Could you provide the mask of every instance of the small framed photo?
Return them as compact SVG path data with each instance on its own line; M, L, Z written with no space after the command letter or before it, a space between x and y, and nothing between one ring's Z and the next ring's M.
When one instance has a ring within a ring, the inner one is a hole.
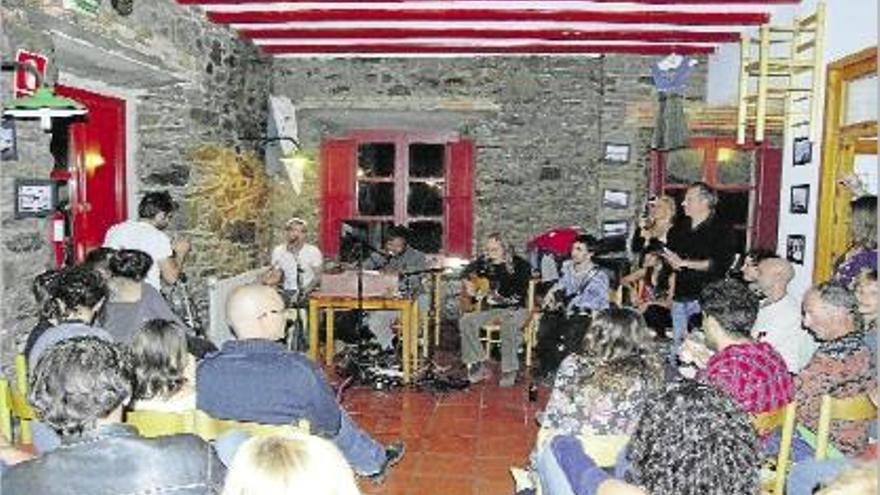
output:
M602 238L626 237L628 234L628 221L624 220L612 220L610 221L604 221L602 225Z
M14 161L18 159L15 120L11 118L7 118L0 121L0 160L5 161Z
M790 235L787 237L786 248L786 257L788 261L796 264L803 265L804 261L806 246L806 240L804 235Z
M793 149L793 166L802 166L812 162L812 142L806 137L794 138Z
M630 195L628 191L605 189L603 192L603 207L614 209L624 209L628 208Z
M790 199L790 213L795 214L807 214L809 210L810 184L802 184L802 185L791 186Z
M614 143L605 143L604 146L603 160L606 162L615 163L628 163L630 159L630 144Z
M22 179L20 178L15 180L15 218L38 217L45 217L54 211L56 207L56 186L54 181L46 179Z

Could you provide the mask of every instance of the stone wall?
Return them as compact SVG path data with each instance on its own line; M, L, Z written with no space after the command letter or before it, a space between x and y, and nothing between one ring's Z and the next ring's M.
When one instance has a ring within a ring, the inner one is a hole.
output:
M611 56L596 58L546 57L459 59L426 59L276 60L273 94L289 96L297 107L299 135L306 148L317 154L322 136L339 136L356 129L405 129L450 131L474 138L477 148L475 242L492 230L506 231L516 245L538 232L559 225L581 225L598 233L604 220L632 218L645 193L650 135L626 119L628 105L656 98L649 72L653 57ZM313 219L317 202L316 174L312 173L302 196L282 198L284 214L275 218L276 223L291 212ZM629 209L603 211L601 204L602 190L608 188L632 192ZM625 164L604 163L602 157L604 142L630 144L630 161ZM688 98L705 99L705 62L695 72Z
M50 80L125 98L135 110L134 132L129 136L135 143L133 160L134 180L127 187L137 193L168 188L184 207L174 220L170 235L190 238L194 249L186 270L193 282L192 288L204 311L204 282L208 276L225 276L255 267L268 241L264 218L254 218L254 224L220 234L202 223L193 206L203 198L193 195L193 184L199 181L188 157L197 145L209 143L247 151L257 143L241 138L265 133L266 103L271 82L272 62L226 27L209 23L201 10L179 6L174 0L136 1L133 15L120 18L105 1L96 17L75 14L61 8L61 0L35 2L11 0L0 6L4 29L0 31L0 48L3 59L12 58L19 47L50 56ZM0 359L7 364L17 342L33 324L35 311L28 283L34 275L52 265L45 220L13 220L11 185L15 177L47 177L52 162L48 152L48 137L37 130L38 125L22 121L19 125L19 159L0 168L0 184L5 200L0 203L0 219L2 223L3 323L0 338ZM9 95L10 74L3 73L3 96Z

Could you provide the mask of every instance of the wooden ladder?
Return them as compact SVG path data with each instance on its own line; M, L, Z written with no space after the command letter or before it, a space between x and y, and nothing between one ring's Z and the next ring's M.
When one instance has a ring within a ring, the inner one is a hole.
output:
M798 134L813 140L818 134L820 105L816 100L820 90L822 60L823 60L825 20L825 2L819 2L814 13L806 17L796 17L791 26L772 26L768 24L760 26L758 38L743 33L740 43L739 97L737 119L737 144L745 144L747 131L754 125L754 142L763 142L768 122L782 124L786 129L790 127L802 127L807 130Z

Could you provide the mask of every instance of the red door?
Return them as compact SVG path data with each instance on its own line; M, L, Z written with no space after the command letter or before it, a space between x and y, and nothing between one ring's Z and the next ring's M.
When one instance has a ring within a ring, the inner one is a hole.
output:
M85 121L72 124L70 128L70 190L72 223L72 238L75 261L80 263L87 252L102 245L105 234L111 226L126 219L126 147L125 104L123 100L75 88L60 85L55 87L57 93L77 100L88 108L88 115Z

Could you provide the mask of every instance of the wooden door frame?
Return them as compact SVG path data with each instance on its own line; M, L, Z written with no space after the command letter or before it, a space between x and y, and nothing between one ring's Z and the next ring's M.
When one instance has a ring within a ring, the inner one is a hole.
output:
M861 122L843 126L843 118L847 83L877 72L878 47L874 46L855 53L828 64L821 163L815 242L813 281L818 284L831 278L834 260L846 252L849 247L851 212L850 204L851 196L849 190L838 182L852 172L853 156L859 152L876 152L876 143L878 128L876 121Z

